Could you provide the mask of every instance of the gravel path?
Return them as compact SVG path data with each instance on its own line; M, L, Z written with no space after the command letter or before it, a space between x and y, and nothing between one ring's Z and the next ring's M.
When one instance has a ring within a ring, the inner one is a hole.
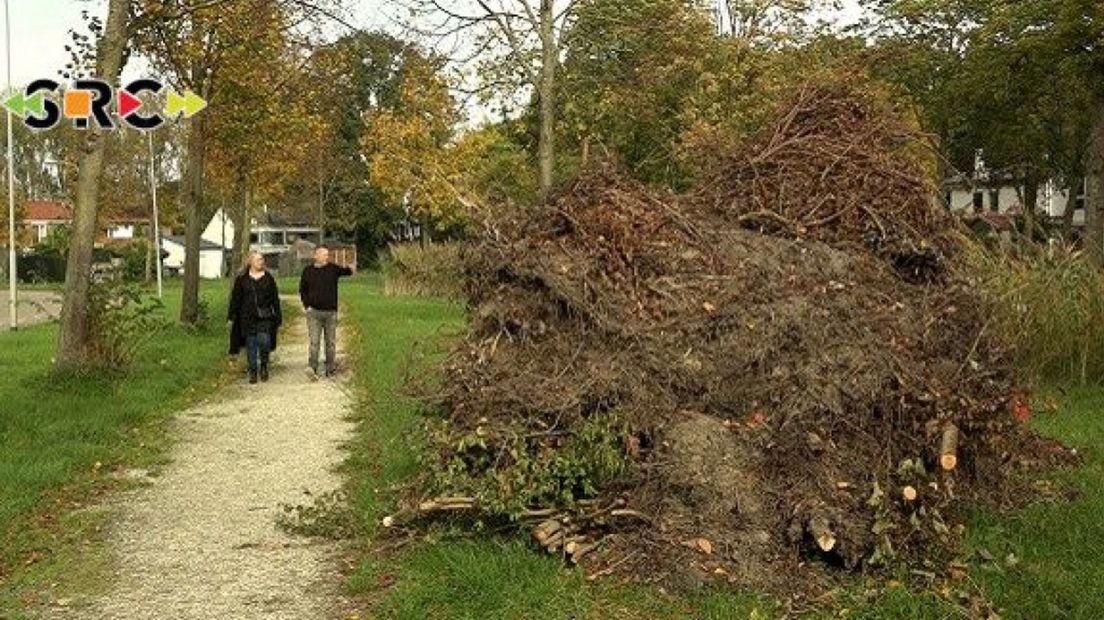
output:
M288 535L274 524L282 505L310 504L311 497L339 488L341 480L333 470L342 461L341 443L352 435L352 424L345 419L351 401L341 382L308 380L305 372L307 355L304 319L300 318L283 338L273 360L273 375L269 384L231 386L215 400L179 415L179 441L162 475L149 478L152 485L118 496L118 516L108 537L117 568L115 584L99 600L74 603L58 617L107 620L280 619L304 620L342 618L337 572L339 548L335 543Z

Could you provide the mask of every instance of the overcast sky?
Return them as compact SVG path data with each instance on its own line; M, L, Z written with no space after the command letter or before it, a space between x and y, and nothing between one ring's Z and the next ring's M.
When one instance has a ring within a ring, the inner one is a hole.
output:
M45 77L58 78L58 72L69 59L64 47L69 41L68 30L82 25L80 14L83 8L102 15L107 4L102 0L6 0L10 3L12 66L11 83L18 88L32 80ZM379 27L383 22L378 15L378 8L384 0L360 0L353 23L363 27ZM844 0L844 10L831 13L830 18L844 22L852 22L858 14L857 0ZM143 70L143 66L133 64L127 68L126 77L137 77Z

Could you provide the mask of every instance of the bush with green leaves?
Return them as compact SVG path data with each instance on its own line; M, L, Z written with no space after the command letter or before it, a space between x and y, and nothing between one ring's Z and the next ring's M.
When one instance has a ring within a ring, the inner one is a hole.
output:
M628 472L629 462L624 446L630 431L615 411L597 413L582 423L576 432L551 432L541 436L512 435L507 437L491 437L492 433L509 432L481 426L472 431L459 432L445 420L431 420L428 425L428 438L431 448L423 454L424 469L432 479L427 487L448 495L462 494L472 497L485 514L518 516L535 507L573 507L578 500L593 498L600 488Z
M146 293L141 286L119 280L106 280L93 284L90 290L89 325L91 339L90 360L94 366L106 369L122 369L132 363L144 344L161 333L169 326L162 312L163 306L161 300Z

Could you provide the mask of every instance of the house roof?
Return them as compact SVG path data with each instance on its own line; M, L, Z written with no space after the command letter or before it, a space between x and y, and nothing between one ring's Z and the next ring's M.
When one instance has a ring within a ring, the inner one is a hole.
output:
M55 201L27 201L25 204L25 214L24 219L30 221L68 222L72 220L72 211L68 206L63 203Z
M220 251L224 249L223 247L219 245L206 240L201 240L200 251ZM162 241L176 244L181 246L185 246L185 237L182 235L169 235L162 237Z
M267 211L259 214L254 218L254 229L271 230L284 230L282 229L313 231L319 230L315 224L304 220L297 220L279 213L271 211Z
M145 223L150 220L149 214L136 210L127 211L107 216L107 221L116 224L124 224Z

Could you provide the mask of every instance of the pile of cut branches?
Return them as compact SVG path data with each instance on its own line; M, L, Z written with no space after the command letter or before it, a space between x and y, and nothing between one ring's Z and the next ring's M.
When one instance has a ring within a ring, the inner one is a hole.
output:
M539 211L497 221L465 257L472 327L445 364L443 382L429 400L428 464L404 507L386 523L396 527L445 515L529 526L537 543L591 567L594 575L626 570L644 578L679 581L690 572L777 591L800 587L792 569L812 558L850 569L907 561L937 567L959 538L961 507L973 501L1007 503L1023 495L1018 469L1064 458L1064 449L1035 437L1018 419L1024 400L1014 384L1007 348L986 329L985 305L953 266L952 220L935 210L906 126L846 85L808 89L747 152L728 158L708 185L682 197L643 186L608 168L592 172L564 187Z

